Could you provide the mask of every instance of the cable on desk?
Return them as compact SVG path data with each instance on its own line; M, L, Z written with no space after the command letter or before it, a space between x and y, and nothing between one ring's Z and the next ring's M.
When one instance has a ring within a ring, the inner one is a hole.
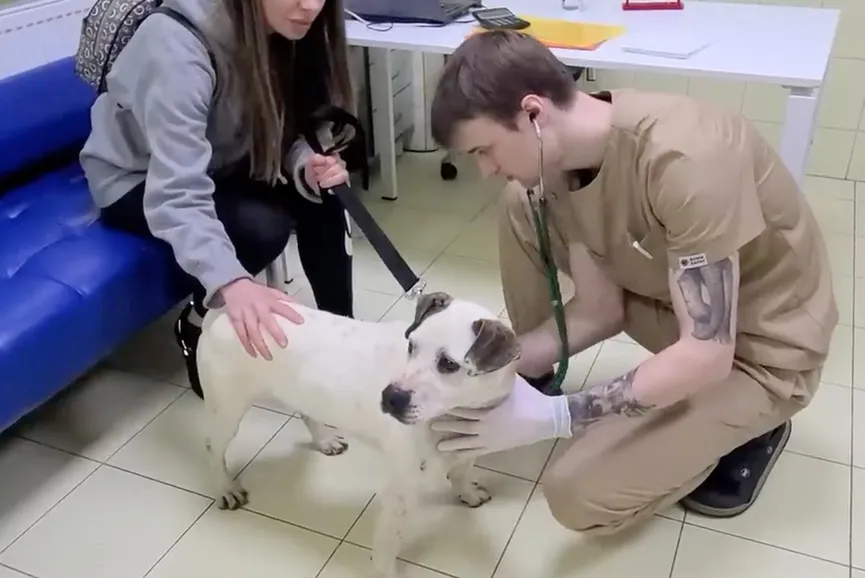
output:
M364 24L366 28L374 31L385 32L392 30L396 23L392 22L371 22L361 17L353 11L344 8L344 12L353 19ZM425 23L399 23L407 27L424 27L437 28L446 26L455 23L470 23L474 19L470 17L465 17L462 19L457 19L445 24Z

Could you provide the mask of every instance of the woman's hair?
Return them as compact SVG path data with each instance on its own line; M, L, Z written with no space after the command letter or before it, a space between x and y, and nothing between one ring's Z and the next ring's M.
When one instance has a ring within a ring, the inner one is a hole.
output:
M235 50L228 65L237 81L236 89L245 107L245 120L251 139L250 164L252 176L274 184L281 176L284 153L298 134L300 125L319 105L332 104L355 112L349 71L342 0L326 0L320 13L303 39L296 41L289 40L269 30L260 0L224 0L228 19L234 32Z

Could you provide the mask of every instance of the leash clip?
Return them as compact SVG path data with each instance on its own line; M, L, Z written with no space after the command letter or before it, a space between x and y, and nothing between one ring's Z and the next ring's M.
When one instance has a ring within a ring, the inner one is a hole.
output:
M419 279L417 283L405 294L410 300L414 300L420 297L424 292L428 283L424 279Z

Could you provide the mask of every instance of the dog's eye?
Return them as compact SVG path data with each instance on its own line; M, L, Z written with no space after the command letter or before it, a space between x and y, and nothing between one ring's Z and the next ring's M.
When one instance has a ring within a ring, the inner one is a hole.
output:
M413 341L409 341L408 346L408 354L410 357L413 353L415 349L415 345Z
M454 373L460 370L461 366L456 362L445 355L441 355L438 359L437 364L437 370L441 373L445 374L449 374Z

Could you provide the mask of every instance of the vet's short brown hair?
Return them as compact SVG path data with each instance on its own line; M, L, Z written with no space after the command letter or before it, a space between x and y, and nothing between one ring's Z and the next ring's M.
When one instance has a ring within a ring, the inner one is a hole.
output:
M557 59L547 47L530 35L513 30L496 30L475 34L464 41L446 62L437 86L431 108L431 130L433 138L442 146L450 148L456 127L459 123L481 117L487 117L513 129L522 100L526 95L533 94L551 99L558 107L564 107L571 103L576 93L573 72Z

